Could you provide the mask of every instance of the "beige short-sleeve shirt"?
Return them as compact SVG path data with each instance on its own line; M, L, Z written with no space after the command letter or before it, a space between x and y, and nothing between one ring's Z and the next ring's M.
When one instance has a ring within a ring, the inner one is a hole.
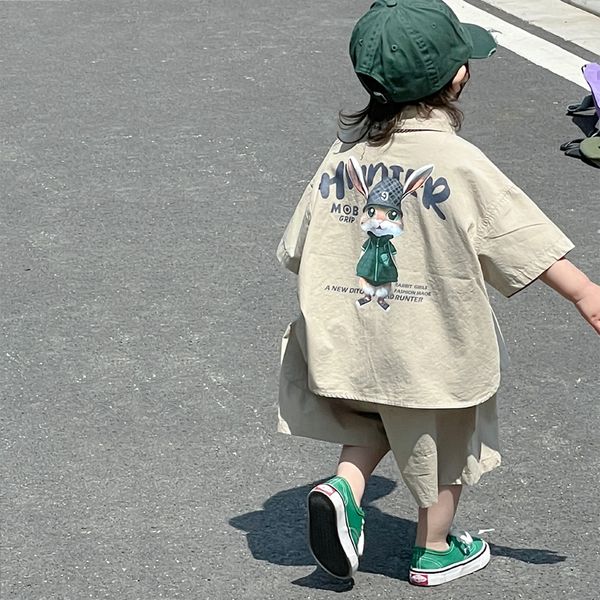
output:
M276 251L280 262L298 274L298 292L303 326L291 329L304 337L299 342L308 373L308 388L317 395L417 408L453 408L481 404L495 393L500 383L500 351L485 281L508 297L523 288L573 248L573 244L526 195L470 143L456 135L446 116L437 110L427 121L411 116L390 144L378 148L362 142L351 146L335 142L302 197ZM384 260L394 260L398 280L391 283L385 311L375 301L359 307L356 301L364 295L355 271L367 238L359 223L366 200L352 187L345 169L351 155L361 165L369 188L388 175L404 183L410 172L430 163L435 169L422 187L402 200L403 233L391 240L395 253Z

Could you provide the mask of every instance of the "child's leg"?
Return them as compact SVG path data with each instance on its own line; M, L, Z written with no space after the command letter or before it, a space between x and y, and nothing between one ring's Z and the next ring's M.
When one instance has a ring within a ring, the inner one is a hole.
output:
M462 489L462 485L439 485L438 499L437 503L428 508L419 508L419 512L416 539L416 546L433 550L442 551L448 549L447 537L453 522L460 497Z
M342 477L348 482L352 490L357 505L360 506L363 494L368 480L375 468L389 450L387 449L345 445L342 449L336 474L337 476Z
M438 491L438 502L428 508L420 508L415 547L413 551L409 573L409 583L420 586L436 586L472 573L485 567L490 559L490 550L488 544L479 538L470 536L467 532L462 534L454 533L449 535L462 489L461 485L440 485Z
M387 443L376 448L344 445L339 461L336 476L312 489L308 497L309 537L310 548L319 565L332 575L343 579L350 578L358 567L358 562L363 550L364 540L364 514L360 506L366 483L372 472L389 449Z

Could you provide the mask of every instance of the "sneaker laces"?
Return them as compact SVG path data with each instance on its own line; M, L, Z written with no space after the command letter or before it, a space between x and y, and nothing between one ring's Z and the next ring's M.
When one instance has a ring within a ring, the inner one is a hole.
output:
M457 540L459 549L467 556L471 553L471 546L473 543L473 536L467 531L458 529L453 527L449 534ZM482 533L486 533L494 531L494 529L480 529L476 535L481 535Z

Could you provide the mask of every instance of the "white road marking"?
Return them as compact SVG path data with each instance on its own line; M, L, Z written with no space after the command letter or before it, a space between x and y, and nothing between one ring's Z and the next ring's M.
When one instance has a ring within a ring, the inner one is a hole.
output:
M581 69L588 61L557 46L500 19L461 0L445 0L461 21L479 25L491 31L499 44L533 63L546 69L576 84L589 92L589 87L583 77Z
M563 39L574 43L591 52L600 55L600 18L590 13L565 3L561 0L509 0L485 0L485 2L521 19L539 27Z

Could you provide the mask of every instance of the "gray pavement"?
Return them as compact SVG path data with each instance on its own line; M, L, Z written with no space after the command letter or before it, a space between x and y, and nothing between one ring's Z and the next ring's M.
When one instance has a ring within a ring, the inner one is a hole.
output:
M301 192L333 138L337 110L361 107L366 98L353 77L346 50L349 31L369 3L265 1L260 3L150 0L143 2L0 2L0 78L2 187L0 257L2 349L1 376L1 596L3 600L305 599L348 598L516 599L561 598L598 599L599 533L598 483L600 467L599 340L568 303L538 283L509 301L492 294L514 360L500 392L504 465L463 496L458 523L472 530L491 527L492 562L485 572L428 592L410 587L405 578L416 511L390 458L385 459L368 488L366 553L353 588L341 585L314 569L304 538L304 498L312 482L332 473L336 447L275 434L279 337L296 312L293 277L282 271L274 259L275 246ZM477 64L463 102L467 118L463 132L529 193L577 244L571 259L600 281L599 172L561 154L557 146L578 136L578 129L563 112L566 105L586 92L501 48L493 60Z

